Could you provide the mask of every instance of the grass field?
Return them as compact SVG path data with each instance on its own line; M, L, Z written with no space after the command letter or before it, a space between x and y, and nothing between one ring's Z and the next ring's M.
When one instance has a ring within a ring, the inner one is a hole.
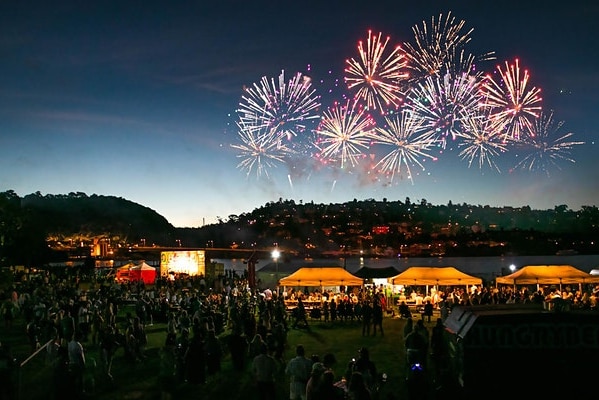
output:
M388 378L381 390L380 399L407 399L407 391L405 381L405 352L403 342L403 332L405 321L397 318L385 317L384 324L385 335L362 337L361 322L347 322L325 323L321 321L311 321L311 331L290 329L288 333L288 342L284 357L286 361L295 356L295 346L300 343L304 345L307 355L317 354L321 357L327 353L333 353L337 360L334 370L336 377L340 379L352 358L357 358L359 347L367 347L380 373L385 372ZM99 362L95 370L90 368L87 375L95 378L95 389L88 394L87 398L100 400L125 399L137 399L141 400L160 399L158 384L159 360L159 350L163 344L166 336L164 323L147 327L148 338L147 359L142 363L133 364L125 360L122 348L116 353L113 368L114 382L108 382L101 377L98 349L84 343L89 366L93 365L94 359ZM252 381L248 362L246 372L240 373L233 370L229 356L225 354L221 372L208 378L207 384L195 386L184 383L177 387L174 399L217 399L225 396L227 400L251 400L259 398ZM38 393L31 388L38 386L26 380L32 379L40 383L44 382L43 373L32 373L30 370L22 380L19 389L21 399L48 399L48 390ZM22 322L14 327L8 336L14 354L22 360L29 350ZM285 364L281 364L281 371L277 384L277 398L288 399L288 379L283 372ZM433 323L424 323L431 330ZM38 368L45 368L42 363Z

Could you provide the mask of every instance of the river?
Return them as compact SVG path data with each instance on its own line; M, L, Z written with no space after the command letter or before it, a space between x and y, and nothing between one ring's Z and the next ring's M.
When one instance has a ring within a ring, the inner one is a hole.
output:
M400 272L414 266L424 266L437 267L452 266L465 273L487 279L492 279L497 276L506 275L524 266L531 265L571 265L586 272L599 268L599 255L549 255L545 256L515 256L493 257L469 257L385 258L368 258L352 257L336 259L295 259L275 262L271 259L258 260L257 271L263 269L271 271L277 270L283 276L291 273L301 267L310 267L337 266L344 267L350 272L355 272L360 268L364 266L372 268L382 268L393 266ZM226 270L233 270L237 272L243 272L247 267L243 259L212 259L213 262L224 264Z

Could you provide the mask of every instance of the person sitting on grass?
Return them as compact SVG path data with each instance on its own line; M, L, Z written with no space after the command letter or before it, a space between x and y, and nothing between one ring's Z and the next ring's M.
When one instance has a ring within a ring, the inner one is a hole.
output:
M399 313L401 318L411 319L412 317L412 315L409 307L405 301L401 301L401 302L399 306Z

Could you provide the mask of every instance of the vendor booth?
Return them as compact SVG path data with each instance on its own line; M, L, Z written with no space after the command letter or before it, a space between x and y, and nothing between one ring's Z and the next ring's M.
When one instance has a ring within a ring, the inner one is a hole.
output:
M472 276L460 271L453 266L439 267L414 266L393 277L387 278L392 285L415 286L425 286L424 295L413 291L410 296L403 292L399 295L398 304L405 303L408 305L411 311L422 312L425 303L430 300L433 305L437 305L439 300L438 295L438 288L442 286L464 286L468 292L474 285L482 285L482 279L477 277Z
M138 265L131 263L129 263L118 268L116 272L116 278L117 282L133 282L142 281L146 284L154 284L156 277L156 268L153 267L144 262Z
M523 267L517 271L509 275L496 278L496 284L523 285L537 285L537 289L541 285L559 285L561 290L561 284L576 284L580 285L588 283L599 283L599 277L578 269L570 265L531 265Z
M363 279L355 276L344 269L340 267L304 267L284 278L279 280L279 286L288 287L319 287L321 292L324 292L324 288L329 287L363 286ZM306 311L309 311L312 318L320 319L321 298L314 301L303 301ZM284 300L287 310L293 312L297 305L297 299Z
M156 268L153 267L144 262L141 263L141 264L134 266L129 269L129 281L135 282L139 281L143 281L144 284L154 284L156 277Z
M483 279L466 274L453 267L449 266L445 267L419 267L415 266L410 268L395 276L389 278L389 282L395 285L428 286L458 286L481 285Z
M288 276L279 280L279 286L300 287L317 287L340 286L361 286L363 283L363 279L354 275L340 267L326 267L322 268L316 267L304 267L299 269L295 272Z

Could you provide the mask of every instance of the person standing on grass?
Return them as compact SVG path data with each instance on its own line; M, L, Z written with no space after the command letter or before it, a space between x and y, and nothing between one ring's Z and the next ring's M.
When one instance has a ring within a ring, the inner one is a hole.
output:
M231 357L232 363L234 370L239 372L244 371L246 363L246 357L248 350L249 343L248 342L246 336L242 334L240 327L235 326L232 331L232 332L228 337L227 344Z
M61 326L61 338L69 341L75 334L76 330L75 325L75 321L71 314L71 311L68 309L64 310L61 310L60 314L61 314L60 324Z
M442 319L438 318L435 325L432 329L431 342L431 357L433 362L434 374L434 378L436 382L440 382L442 372L445 368L449 355L447 346L445 340L445 330Z
M432 303L431 300L427 300L424 306L423 310L422 319L427 318L427 322L431 322L431 318L433 314L433 308L434 308Z
M117 334L114 325L108 325L105 330L99 342L100 346L100 353L103 369L104 374L108 380L112 381L113 377L111 371L113 360L114 355L116 351L121 344L117 341Z
M132 355L134 360L142 360L146 359L145 353L145 349L147 345L147 336L144 325L141 322L140 317L135 317L133 320L133 324L127 331L127 333L132 351Z
M301 328L305 328L309 331L310 330L307 319L307 313L301 295L298 298L297 308L295 310L295 320L293 326L294 329L299 327Z
M306 400L306 386L311 373L312 361L305 356L305 350L303 345L300 344L296 346L296 356L289 361L284 372L290 377L290 389L289 400Z
M381 336L384 336L383 325L383 306L380 298L380 294L375 294L373 304L373 313L372 317L373 327L373 336L376 336L378 327Z
M99 308L93 311L91 319L91 341L93 346L99 344L102 332L106 324L101 311Z
M426 362L428 346L428 338L425 338L418 327L419 323L423 321L419 319L413 327L412 332L407 335L404 340L407 360L408 372L412 365L418 364L424 367Z
M325 299L323 302L323 310L322 308L324 318L324 322L327 323L330 321L330 312L329 301Z
M370 336L372 322L373 310L371 303L368 299L363 301L361 309L362 327L362 336Z
M272 356L268 354L268 348L266 344L263 344L260 349L260 354L253 359L252 364L252 372L256 385L258 396L261 400L276 400L276 389L275 382L278 369L278 363Z
M68 365L72 392L77 396L81 396L84 392L84 373L86 364L86 360L83 346L76 338L74 334L73 334L67 346L68 358Z

